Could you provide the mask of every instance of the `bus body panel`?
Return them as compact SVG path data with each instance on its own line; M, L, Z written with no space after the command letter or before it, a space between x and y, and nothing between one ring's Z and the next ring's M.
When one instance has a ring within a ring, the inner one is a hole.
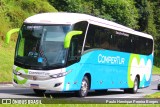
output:
M65 78L65 83L66 85L68 81L66 80L76 80L73 82L76 82L79 88L83 77L86 73L89 73L91 76L91 85L90 90L95 89L124 88L133 88L133 83L135 79L135 78L138 74L140 78L139 77L140 81L139 88L141 88L149 86L151 80L151 76L153 59L153 55L146 56L144 55L132 54L120 52L104 50L99 50L101 51L93 51L85 54L81 57L81 61L80 62L69 67L69 69L74 69L74 74L72 75L67 75ZM72 90L76 90L77 89L71 87L68 89Z

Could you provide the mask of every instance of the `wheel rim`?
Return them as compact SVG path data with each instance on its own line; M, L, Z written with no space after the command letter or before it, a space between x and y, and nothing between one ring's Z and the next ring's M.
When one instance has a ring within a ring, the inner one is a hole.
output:
M83 80L82 82L81 89L82 96L85 96L86 92L87 94L88 89L88 85L87 81Z

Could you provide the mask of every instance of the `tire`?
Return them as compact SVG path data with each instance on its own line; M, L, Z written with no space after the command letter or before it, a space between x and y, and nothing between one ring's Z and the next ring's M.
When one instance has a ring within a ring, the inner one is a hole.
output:
M78 94L79 97L83 97L87 96L89 88L89 81L87 77L88 76L84 76L83 81L82 79L81 87L77 94Z
M124 88L124 93L130 93L134 94L137 93L139 86L139 81L137 77L135 79L133 88L125 89Z
M160 84L158 84L157 89L160 90Z
M41 96L42 94L43 96L46 90L34 89L33 88L34 93Z
M124 93L131 93L130 90L131 89L124 89Z

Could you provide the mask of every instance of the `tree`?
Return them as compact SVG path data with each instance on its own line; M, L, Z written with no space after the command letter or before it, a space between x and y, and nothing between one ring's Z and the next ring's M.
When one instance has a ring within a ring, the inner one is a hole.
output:
M160 1L158 0L156 0L152 2L153 4L153 11L154 19L156 27L157 33L155 37L154 36L155 40L155 51L154 56L155 54L154 64L160 67L160 6L159 8L160 4Z
M103 3L105 7L105 12L103 13L110 15L113 19L116 22L121 24L135 29L139 27L137 24L139 22L137 21L139 17L138 10L136 8L133 0L103 0Z
M84 13L94 15L94 16L99 15L99 10L95 7L94 3L96 2L93 0L60 0L62 1L58 0L48 0L53 6L60 11L71 12Z
M154 18L153 7L154 7L152 2L151 2L147 0L135 0L136 2L136 6L139 12L140 17L138 21L138 23L140 27L138 30L144 32L148 33L154 36L156 36L157 32L156 30L156 26L154 22L155 22Z
M113 21L114 21L121 24L125 25L132 28L138 28L137 23L138 16L138 12L134 5L134 4L133 0L60 0L49 0L50 3L54 6L60 11L74 12L90 14L91 15L96 16Z

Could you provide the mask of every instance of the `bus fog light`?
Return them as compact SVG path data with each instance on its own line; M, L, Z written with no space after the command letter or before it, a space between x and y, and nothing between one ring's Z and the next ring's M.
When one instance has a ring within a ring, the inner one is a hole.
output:
M58 83L53 86L56 87L57 87L61 85L63 83Z

